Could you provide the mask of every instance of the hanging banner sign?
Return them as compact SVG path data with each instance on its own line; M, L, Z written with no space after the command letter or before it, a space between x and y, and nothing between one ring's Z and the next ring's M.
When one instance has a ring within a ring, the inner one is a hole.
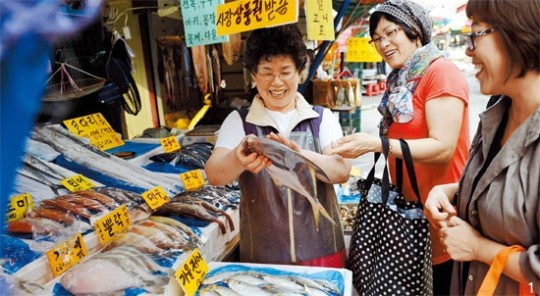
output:
M333 22L332 7L332 0L317 0L315 1L306 1L305 4L306 17L307 31L307 40L326 40L330 41L335 40L335 35Z
M369 44L369 38L365 37L352 37L347 39L347 50L345 60L347 62L381 62L382 58L378 53L373 45Z
M218 36L249 31L256 29L281 25L290 23L294 23L298 21L298 1L294 0L239 0L217 6L217 20L216 24Z
M124 145L124 143L120 136L116 133L101 113L97 113L62 121L73 134L82 137L90 138L91 144L103 150L107 150L116 147Z
M184 28L186 45L189 47L198 45L202 45L225 42L228 41L228 36L218 36L216 33L216 10L219 4L223 4L223 0L183 0L180 1Z

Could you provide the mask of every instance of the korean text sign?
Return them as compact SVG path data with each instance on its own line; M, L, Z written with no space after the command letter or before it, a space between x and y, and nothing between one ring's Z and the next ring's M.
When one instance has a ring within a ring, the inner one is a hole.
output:
M298 18L298 1L294 0L239 0L217 6L217 16L216 25L218 36L248 31L256 29L280 25L297 22Z

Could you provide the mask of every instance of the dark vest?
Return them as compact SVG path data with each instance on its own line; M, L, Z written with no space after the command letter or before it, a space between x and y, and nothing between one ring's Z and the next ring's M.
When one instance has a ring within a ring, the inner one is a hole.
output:
M344 251L345 247L335 191L332 185L317 180L317 198L333 219L334 224L322 217L319 222L319 230L317 231L312 208L306 198L295 192L282 187L276 186L267 172L264 170L256 174L246 171L240 175L239 181L242 197L240 203L240 260L244 262L278 264L301 264L305 262L332 255ZM320 125L324 108L315 105L314 109L320 116L305 120L299 123L293 130L290 138L294 140L293 133L300 135L308 133L314 145L314 151L320 152L319 135ZM245 133L261 136L278 131L269 126L257 126L245 121L248 110L239 111L242 119ZM325 266L323 262L320 266Z

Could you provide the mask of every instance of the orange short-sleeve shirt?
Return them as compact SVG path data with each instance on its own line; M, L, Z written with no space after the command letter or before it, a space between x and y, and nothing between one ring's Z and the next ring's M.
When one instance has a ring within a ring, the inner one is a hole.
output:
M427 101L441 97L454 97L462 100L465 104L463 119L457 145L451 162L444 164L430 164L418 163L414 164L416 176L423 203L431 189L436 185L457 182L466 163L470 146L469 123L469 90L467 82L462 74L453 63L441 58L432 63L419 83L413 95L413 119L406 123L392 123L388 133L388 138L397 139L419 139L428 137L428 129L425 113L425 105ZM438 229L431 228L431 234L433 249L433 264L438 264L448 260L449 256L443 252L438 233ZM407 197L413 192L410 186L408 177L404 171L403 191ZM389 157L389 164L392 180L396 180L395 169L395 158Z

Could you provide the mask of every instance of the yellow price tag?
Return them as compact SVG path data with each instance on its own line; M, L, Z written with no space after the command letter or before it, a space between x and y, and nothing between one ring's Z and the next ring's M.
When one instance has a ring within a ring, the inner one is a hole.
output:
M114 130L100 112L93 114L62 121L65 125L72 133L81 137L85 137L89 138L92 144L100 149L105 150L124 145L123 141L120 137Z
M101 245L105 245L110 241L117 235L126 231L131 223L126 205L123 205L113 211L95 222L94 226L96 230L99 241Z
M194 190L198 190L200 188L205 185L205 181L201 171L199 170L193 170L188 172L180 174L180 177L184 184L184 188L188 191Z
M87 249L81 233L78 233L77 235L69 239L50 250L46 254L52 271L55 277L61 274L70 268L77 263L86 256L88 255Z
M175 276L180 285L187 296L193 296L197 290L204 279L209 270L208 266L198 249L195 249L175 273Z
M382 58L376 50L373 44L369 44L369 38L365 37L352 37L347 39L347 51L345 57L346 62L378 62L382 61Z
M23 194L11 197L8 207L7 211L7 223L9 223L23 218L25 214L29 210L34 207L32 197L30 193Z
M61 184L65 187L71 192L83 191L84 190L90 189L94 187L94 185L91 181L81 174L77 174L77 175L61 180Z
M334 30L332 4L332 0L319 0L317 1L307 1L305 5L306 10L305 10L307 29L307 36L308 40L328 40L330 41L335 40L335 34Z
M259 0L240 0L222 4L217 6L216 15L216 27L218 36L248 31L261 28L286 24L290 23L294 23L298 21L298 1L294 0L267 1Z
M168 202L169 202L170 198L169 197L161 186L158 186L154 188L143 193L142 194L143 199L145 200L149 207L153 210L155 210Z
M172 152L180 149L181 147L175 136L168 136L170 137L161 138L160 141L161 145L166 153Z

